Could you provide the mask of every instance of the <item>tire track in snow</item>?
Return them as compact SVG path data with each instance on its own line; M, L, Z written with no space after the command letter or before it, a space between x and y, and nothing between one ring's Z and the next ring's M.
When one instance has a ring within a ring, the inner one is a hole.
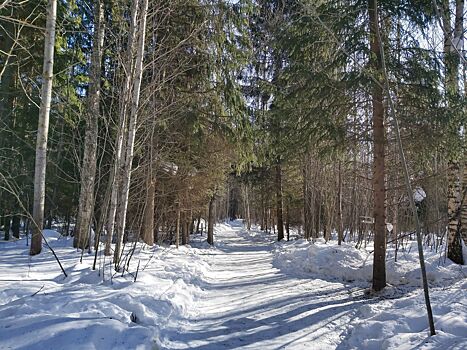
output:
M301 278L285 274L273 266L272 243L266 234L252 238L245 233L238 222L229 226L222 225L216 234L217 249L203 257L212 266L202 290L190 312L190 317L182 321L174 328L166 330L162 345L168 349L220 350L225 349L328 349L343 348L340 343L346 337L348 325L355 316L360 305L369 300L354 298L343 283Z

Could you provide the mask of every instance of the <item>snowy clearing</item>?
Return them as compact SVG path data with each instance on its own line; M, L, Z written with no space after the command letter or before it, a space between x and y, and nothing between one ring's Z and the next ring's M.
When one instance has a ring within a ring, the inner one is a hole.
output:
M427 254L428 271L431 275L431 296L438 335L429 338L422 291L417 286L416 249L409 250L396 264L388 260L389 287L379 296L366 295L372 257L348 245L339 248L333 243L310 243L303 240L276 243L273 236L255 230L247 234L239 221L231 224L217 224L215 237L217 247L211 248L203 242L205 237L193 237L192 247L161 247L138 249L129 269L134 274L140 259L140 270L135 283L131 274L117 274L109 281L110 266L106 267L106 281L91 269L93 256L85 254L81 265L79 261L80 253L73 249L71 239L61 238L53 231L45 232L70 277L64 279L50 252L29 258L24 240L0 243L0 349L307 349L463 349L467 348L467 287L466 270L456 265L438 265L440 256Z

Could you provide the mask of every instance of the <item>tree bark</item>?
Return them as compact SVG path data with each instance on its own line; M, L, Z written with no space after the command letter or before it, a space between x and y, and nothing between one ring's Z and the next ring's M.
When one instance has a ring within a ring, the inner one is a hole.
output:
M21 221L19 216L18 215L14 215L12 218L12 227L11 225L12 232L14 237L19 239L20 237L20 223Z
M342 172L341 161L339 161L338 166L338 182L337 215L337 221L338 241L338 245L341 245L342 242L344 237L343 219L342 210Z
M280 241L284 239L284 235L283 212L283 207L282 184L282 170L280 162L276 165L276 197L277 225L278 237L278 241Z
M134 147L137 124L140 92L143 72L143 65L145 41L145 37L148 7L148 0L143 0L138 2L141 6L141 11L140 22L138 28L139 34L136 59L135 64L135 69L131 103L130 117L127 134L127 141L122 171L122 175L119 199L117 222L117 239L114 254L114 260L117 267L126 226L126 218L128 203L128 199L131 176L131 171L134 153Z
M34 221L31 240L30 255L35 255L40 253L42 249L42 232L44 216L45 190L46 163L49 120L52 92L54 52L56 15L57 9L57 0L49 0L47 7L46 32L45 34L44 53L43 80L41 92L41 98L36 147L34 186L33 219Z
M176 247L179 248L180 240L180 228L181 214L180 205L181 204L177 203L177 207L176 216L177 216L176 223Z
M107 237L104 255L110 256L111 245L115 229L115 221L118 202L118 195L121 184L121 170L123 159L123 145L125 142L125 130L127 122L128 106L130 102L131 87L131 83L133 75L131 74L134 60L135 42L136 38L138 6L139 2L135 0L132 4L131 10L130 31L128 39L128 46L125 65L126 66L125 81L122 89L119 107L119 117L117 131L117 135L115 141L115 154L109 181L110 197L109 206L107 216Z
M444 55L446 75L446 91L448 100L448 104L451 108L451 113L457 113L452 106L452 102L460 97L459 81L460 53L462 49L464 0L456 0L454 27L451 24L451 14L449 1L445 0L442 4L442 21L444 36ZM448 162L448 258L458 264L464 264L464 259L462 251L461 232L462 231L460 219L462 209L461 204L460 164L457 154L462 152L456 149L453 155ZM458 129L450 130L450 137L457 138L461 137Z
M93 50L91 56L90 77L88 101L88 111L87 115L83 161L81 169L81 185L77 219L73 244L75 248L83 249L91 242L87 242L88 234L90 231L94 205L94 192L96 168L96 162L98 138L98 122L100 114L99 103L100 105L100 92L101 86L100 82L101 72L102 50L104 35L104 7L103 0L98 0L94 2L94 21Z
M386 285L386 268L385 264L386 246L385 205L385 141L384 118L383 93L381 78L383 74L382 69L382 60L380 48L382 44L379 39L378 33L379 17L375 0L368 0L368 8L370 27L370 64L373 73L380 84L373 83L372 94L373 148L373 181L374 201L373 205L374 225L374 258L372 287L376 291L382 290Z
M215 196L212 196L210 199L209 203L208 212L208 223L207 242L211 245L213 245L214 241L213 242L213 237L214 217L214 212L213 214L214 208Z
M4 220L4 240L7 241L10 239L10 234L11 222L11 218L9 215L5 215Z

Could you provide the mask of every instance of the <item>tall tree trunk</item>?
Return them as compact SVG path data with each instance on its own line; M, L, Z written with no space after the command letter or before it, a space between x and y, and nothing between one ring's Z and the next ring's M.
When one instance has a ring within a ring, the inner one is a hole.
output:
M57 9L57 0L48 0L44 52L43 80L41 92L41 98L36 147L34 189L33 218L34 222L32 232L30 255L35 255L40 253L42 248L42 232L44 216L45 190L46 163L49 120L52 92L54 52L56 15Z
M378 12L375 0L368 0L368 8L370 27L370 65L374 76L379 80L380 84L373 83L372 96L373 142L373 181L374 201L373 205L374 225L374 258L372 287L376 291L383 289L386 285L386 268L385 264L386 246L385 203L385 141L384 118L383 93L381 78L383 76L382 69L382 60L380 48L382 44L379 39L378 33L379 19Z
M304 174L302 175L303 181L302 185L303 195L303 216L304 236L306 240L310 239L311 235L311 217L309 201L309 197L308 179L309 175L307 170L307 163L308 157L305 157L302 173Z
M338 166L338 179L337 212L337 221L338 241L338 245L341 245L342 242L344 237L343 219L342 208L342 170L341 161L339 161Z
M244 186L245 205L245 206L247 226L247 230L250 231L251 229L251 218L250 205L249 190L249 186L247 185Z
M463 240L465 245L467 246L467 155L464 155L465 160L464 161L464 165L462 182L461 207L461 217L460 215L461 223L461 236ZM464 264L465 262L466 258L465 260L464 258Z
M441 13L444 36L444 55L446 75L446 91L448 100L448 104L451 108L451 114L458 113L452 105L454 101L460 98L459 79L460 57L463 47L463 22L464 0L456 0L454 24L454 29L451 24L451 14L449 0L442 1ZM460 150L455 150L454 155L449 159L448 166L448 256L454 263L463 264L464 260L462 250L460 216L462 210L460 206L461 196L460 171L459 158ZM450 137L455 138L461 138L458 127L450 131Z
M12 218L12 225L11 227L13 235L16 238L20 238L20 222L21 224L20 216L16 215L15 214Z
M87 244L91 244L87 240L93 214L94 202L94 192L96 168L96 162L98 138L98 122L100 114L99 103L100 105L100 92L101 86L100 82L101 74L102 49L104 37L104 7L103 0L98 0L94 2L94 23L93 48L91 56L90 77L88 101L88 111L87 115L83 161L81 169L81 185L77 219L73 244L77 248L84 249Z
M120 189L117 221L117 239L114 254L114 260L118 270L118 261L123 240L126 224L126 218L128 203L128 199L131 176L131 170L134 153L134 147L137 124L140 92L143 72L143 65L145 41L146 27L148 7L148 0L142 0L138 2L141 6L141 12L138 30L139 34L136 59L135 63L133 88L132 92L130 116L127 135L127 141L122 171L122 180Z
M115 141L115 154L109 181L110 198L107 216L107 236L105 250L104 254L108 256L111 254L111 245L113 238L115 227L115 221L118 199L119 189L121 185L121 170L123 159L123 146L125 142L125 131L127 122L128 106L130 102L131 88L131 84L133 77L134 56L137 24L138 7L139 1L132 1L131 11L130 30L128 37L128 45L126 57L125 81L122 88L119 106L119 117L117 131L117 135Z
M7 213L4 218L4 240L7 241L10 239L10 234L11 222L11 218Z
M180 204L178 201L176 207L177 207L176 212L176 247L179 248L180 240L180 231L181 215Z
M186 245L187 243L187 215L186 210L184 210L181 216L181 231L182 245Z
M214 241L213 242L213 237L214 217L214 208L215 196L213 195L210 199L209 203L208 212L208 223L207 242L211 245L213 245Z
M285 238L284 237L283 211L282 180L282 170L280 162L276 165L276 203L277 221L278 241L280 241Z

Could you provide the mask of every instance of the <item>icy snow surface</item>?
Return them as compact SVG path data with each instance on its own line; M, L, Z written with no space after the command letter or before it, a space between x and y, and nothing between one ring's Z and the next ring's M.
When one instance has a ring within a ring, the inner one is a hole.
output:
M395 282L382 295L366 295L365 290L368 286L368 268L371 274L371 255L347 245L338 248L335 244L314 244L301 240L277 243L272 235L254 231L246 233L238 221L230 225L217 225L215 234L216 248L210 248L199 235L193 239L191 247L174 247L138 248L130 265L133 276L140 261L140 269L136 283L131 274L116 274L110 282L111 267L107 258L105 280L91 269L93 256L84 253L83 264L78 263L80 254L71 247L71 239L64 238L52 231L45 232L70 277L64 278L50 253L46 249L38 256L28 257L24 240L0 243L0 349L290 349L467 349L467 282L463 268L449 264L439 266L428 259L429 270L433 273L431 294L438 336L428 337L423 298L418 285L416 260L411 251L394 269L388 260L389 280Z

